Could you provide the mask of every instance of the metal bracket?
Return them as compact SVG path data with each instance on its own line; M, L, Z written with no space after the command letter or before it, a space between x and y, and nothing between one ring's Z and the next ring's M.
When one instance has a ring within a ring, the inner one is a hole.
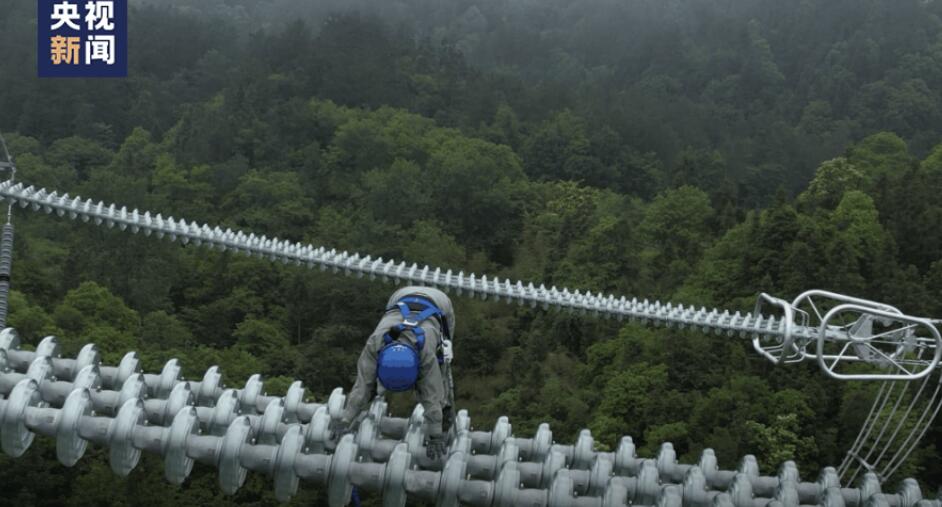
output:
M774 364L797 362L803 359L802 353L794 346L793 328L794 324L794 307L786 301L761 292L756 303L754 315L758 316L762 315L762 309L766 303L779 308L783 311L783 316L779 335L774 335L770 338L762 336L759 332L755 333L752 340L754 349ZM772 344L764 344L763 341L773 340Z
M792 301L791 305L796 313L802 316L801 327L806 333L800 340L799 348L804 359L817 359L816 352L808 352L808 347L817 340L817 329L820 325L826 311L837 303L846 303L855 304L893 313L902 314L900 310L893 306L875 301L819 289L813 289L801 293Z
M843 380L914 380L926 377L937 367L942 356L942 336L930 320L858 304L848 303L836 306L824 315L819 328L816 354L818 362L824 372L833 378ZM867 363L889 369L891 373L842 373L850 363ZM835 320L848 314L857 317L848 324L830 324ZM882 326L885 330L874 332L874 324ZM928 332L922 336L916 334L921 328ZM924 357L927 352L931 358ZM835 354L835 347L840 347ZM825 351L827 345L831 350Z

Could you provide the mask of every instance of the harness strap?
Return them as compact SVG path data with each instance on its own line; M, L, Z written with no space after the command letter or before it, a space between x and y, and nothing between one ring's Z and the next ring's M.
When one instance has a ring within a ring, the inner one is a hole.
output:
M424 348L425 342L425 331L420 324L429 318L436 317L440 324L445 339L451 339L446 316L433 302L426 298L419 296L407 296L402 298L394 305L388 308L387 312L397 308L403 318L403 322L392 327L390 331L395 330L395 337L389 332L383 335L386 346L396 340L402 331L409 330L415 335L417 347L420 353ZM445 362L440 339L437 349L436 356L439 364Z
M451 339L451 335L447 318L443 311L433 302L429 299L422 296L414 295L401 298L396 306L400 303L404 303L413 311L419 311L432 309L436 310L424 318L431 316L435 316L441 325L443 333L447 339Z

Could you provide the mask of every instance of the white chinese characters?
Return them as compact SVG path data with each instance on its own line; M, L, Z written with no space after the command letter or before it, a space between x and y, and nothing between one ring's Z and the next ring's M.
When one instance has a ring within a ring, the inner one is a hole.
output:
M114 26L113 22L114 16L114 5L113 0L90 0L85 4L86 14L85 20L88 30L104 30L109 31L114 30Z
M91 35L85 45L85 63L88 65L95 61L102 61L108 65L113 65L115 62L115 37L112 35Z
M72 21L79 20L81 16L78 11L78 5L64 1L53 5L53 11L51 15L51 20L55 22L50 26L51 30L59 30L64 24L74 30L79 30L80 26Z
M124 0L45 0L50 19L49 54L49 62L55 66L61 65L95 67L115 65L120 53L119 46L122 42L116 26L118 22L123 23L120 13L125 11L116 12L116 1L119 8L124 9Z

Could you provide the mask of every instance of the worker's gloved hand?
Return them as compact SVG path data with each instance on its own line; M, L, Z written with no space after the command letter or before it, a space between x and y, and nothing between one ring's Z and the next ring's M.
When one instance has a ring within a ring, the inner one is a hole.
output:
M436 435L429 437L426 447L426 453L428 458L432 460L438 460L447 455L447 443L445 435Z

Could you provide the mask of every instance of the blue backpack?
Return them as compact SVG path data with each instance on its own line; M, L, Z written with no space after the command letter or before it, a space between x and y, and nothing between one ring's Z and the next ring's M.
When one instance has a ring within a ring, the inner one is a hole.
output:
M445 339L451 339L446 318L443 312L429 299L419 296L408 296L401 299L386 311L398 309L402 315L403 321L389 329L383 336L384 344L378 355L377 362L377 378L386 390L400 392L412 389L418 380L421 366L421 352L424 348L426 338L424 329L419 324L432 317L439 320ZM402 331L411 331L416 339L416 347L407 340L399 341ZM439 350L436 355L440 364L444 361Z

